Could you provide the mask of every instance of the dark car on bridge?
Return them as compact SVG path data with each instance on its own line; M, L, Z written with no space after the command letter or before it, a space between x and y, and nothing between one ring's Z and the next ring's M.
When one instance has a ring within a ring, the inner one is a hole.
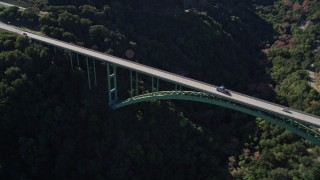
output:
M225 88L223 85L220 86L216 88L217 91L225 94L231 96L231 93L226 89Z
M293 113L288 109L290 108L282 108L282 112L283 111L287 113L291 113L289 114Z

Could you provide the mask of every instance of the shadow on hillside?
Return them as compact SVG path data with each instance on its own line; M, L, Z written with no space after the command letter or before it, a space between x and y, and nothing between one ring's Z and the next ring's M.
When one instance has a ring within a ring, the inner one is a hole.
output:
M208 3L192 8L174 13L162 13L161 8L156 11L153 5L149 10L146 4L142 10L134 8L130 11L126 12L125 18L125 26L120 26L122 31L126 32L128 38L134 40L137 44L136 58L141 63L156 67L185 76L216 85L222 84L231 89L255 96L263 99L272 100L273 96L272 90L267 92L258 90L249 90L249 87L263 83L267 85L270 81L269 75L265 72L265 68L269 65L266 57L262 50L266 45L271 43L276 32L273 30L272 25L257 15L251 2L241 3L225 3L222 1L215 1L215 3ZM184 108L188 118L195 120L209 132L225 138L218 140L218 144L224 149L229 151L224 155L226 159L231 153L238 154L242 149L241 145L247 141L248 134L253 134L256 125L254 117L245 115L237 112L205 104L188 102L175 102L178 106ZM167 8L164 12L170 12Z

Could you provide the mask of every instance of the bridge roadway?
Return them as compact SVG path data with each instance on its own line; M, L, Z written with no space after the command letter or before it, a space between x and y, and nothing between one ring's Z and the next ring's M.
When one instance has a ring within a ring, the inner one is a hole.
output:
M291 113L289 113L282 111L283 106L255 98L235 92L231 91L230 90L231 96L226 95L222 93L216 92L216 86L205 83L185 77L161 70L137 63L116 57L82 47L69 43L64 42L54 39L38 35L25 31L20 30L0 22L0 28L17 34L23 35L23 33L26 33L28 37L34 40L73 52L85 56L114 64L118 66L145 74L170 82L203 92L205 92L219 96L223 96L224 98L239 102L242 104L256 108L261 110L265 110L274 114L285 116L310 125L320 128L320 117L312 115L296 110L290 109Z

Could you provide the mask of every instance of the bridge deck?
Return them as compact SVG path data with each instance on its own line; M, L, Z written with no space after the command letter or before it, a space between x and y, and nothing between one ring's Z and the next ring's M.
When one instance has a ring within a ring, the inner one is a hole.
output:
M28 37L37 41L44 43L49 44L53 46L71 51L89 57L121 66L122 67L145 74L170 82L178 84L192 89L217 95L250 106L263 110L289 117L316 127L320 127L320 117L319 117L302 112L294 110L290 111L293 113L287 113L282 111L283 106L275 104L255 98L231 91L231 96L220 93L216 91L216 86L212 85L188 78L168 72L147 66L116 57L112 56L89 49L82 47L69 43L64 42L54 39L38 35L28 32L20 30L2 23L0 23L0 28L17 34L23 35L23 33L27 33Z

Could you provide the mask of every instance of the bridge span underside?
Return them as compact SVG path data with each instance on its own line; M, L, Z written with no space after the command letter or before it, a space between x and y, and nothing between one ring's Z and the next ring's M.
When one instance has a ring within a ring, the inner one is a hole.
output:
M142 102L154 101L159 100L185 100L199 102L216 105L239 111L262 119L274 124L278 125L288 130L293 132L317 145L320 145L320 133L314 130L310 127L301 123L299 120L286 117L282 115L252 106L248 105L244 105L243 103L239 103L233 100L229 100L221 97L206 93L201 92L189 91L161 91L157 92L149 93L132 97L114 104L112 106L113 109L115 109L134 104Z

